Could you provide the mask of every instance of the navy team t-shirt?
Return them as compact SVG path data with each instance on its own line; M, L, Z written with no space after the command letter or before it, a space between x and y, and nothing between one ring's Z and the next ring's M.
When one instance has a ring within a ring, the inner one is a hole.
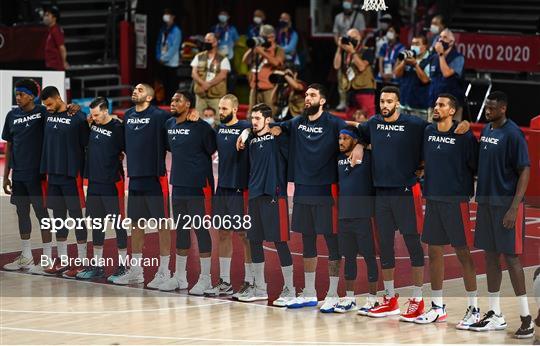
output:
M237 189L245 189L248 185L249 163L247 150L237 151L236 146L237 139L244 129L252 127L248 121L242 120L231 126L220 124L216 129L216 138L219 161L218 166L218 187Z
M91 183L111 184L120 180L122 176L122 163L119 158L124 149L124 128L123 123L116 119L112 119L111 121L103 125L92 124L90 128L90 133L87 150L87 161L85 167L85 175Z
M371 151L366 150L361 164L351 167L349 158L343 154L338 155L339 192L338 207L338 215L340 219L359 218L368 218L374 215L374 200L375 190L373 186L371 167Z

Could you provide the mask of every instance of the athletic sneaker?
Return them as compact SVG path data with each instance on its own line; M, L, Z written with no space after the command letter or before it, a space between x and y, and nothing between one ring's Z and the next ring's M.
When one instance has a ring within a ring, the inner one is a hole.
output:
M273 306L282 307L286 307L288 302L295 298L295 289L290 290L287 286L284 286L282 291L278 299L274 300L272 304Z
M255 289L254 285L249 285L237 293L237 299L238 301L242 301L247 298L252 296L254 294L253 292Z
M383 303L370 309L366 316L377 318L395 315L399 315L400 311L398 302L399 294L396 293L394 297L388 298L385 294L383 297Z
M211 277L208 275L200 275L198 281L188 292L190 295L203 296L205 291L211 289L212 287L211 281Z
M92 266L88 267L85 267L83 271L79 272L76 276L77 279L87 280L104 278L105 274L104 272L104 268L99 266Z
M214 297L218 297L224 295L224 296L233 294L233 289L231 284L226 282L221 278L220 277L218 284L216 285L210 289L205 291L204 294L205 296Z
M107 281L111 283L113 283L115 279L125 274L126 270L127 269L123 266L118 266L115 272L107 278Z
M158 289L166 280L170 279L170 273L168 269L167 270L162 272L161 270L158 270L155 275L153 279L147 284L147 288L154 289Z
M80 266L71 266L69 269L63 272L62 277L66 278L67 279L75 279L77 275L78 274L83 271L84 268Z
M409 322L414 322L418 317L424 313L424 303L423 299L417 300L411 297L408 301L408 307L407 311L400 316L400 321Z
M525 316L527 317L520 316L521 321L521 325L519 329L514 333L515 338L522 339L528 338L532 338L533 337L535 332L534 328L534 324L533 324L531 315Z
M20 270L29 269L33 266L34 266L34 262L33 258L27 258L20 254L13 262L5 264L3 268L8 271L16 271Z
M334 308L334 312L337 313L344 313L357 310L356 298L354 297L342 297L344 298L340 298L338 303Z
M188 283L185 277L183 278L182 278L176 274L170 278L166 280L160 285L158 289L161 291L173 291L177 289L181 290L189 288L188 287Z
M469 326L469 330L480 331L504 330L508 326L504 319L504 315L497 315L493 310L489 310L483 317L480 321Z
M51 267L49 266L42 266L38 264L33 266L29 269L28 273L34 275L45 275L45 270L49 269Z
M69 269L69 267L67 266L63 266L61 263L60 259L56 258L58 259L53 260L53 265L44 270L44 275L49 276L55 276L60 274Z
M304 290L295 298L294 298L287 303L287 308L293 309L306 307L310 307L317 306L318 302L315 291L314 294L306 294L305 290Z
M243 294L244 294L245 290L249 289L250 287L251 286L249 282L245 282L245 280L242 285L238 291L232 295L232 299L235 300L239 300L239 296Z
M335 296L327 296L324 301L320 309L321 312L324 313L333 313L335 308L339 302L339 297Z
M414 322L418 324L427 324L435 322L446 322L447 317L446 306L444 305L441 307L432 302L432 305L430 309L422 314L423 315L418 316Z
M142 268L138 267L132 267L127 270L126 270L124 274L114 279L113 283L117 285L121 285L136 284L144 283L144 277Z
M253 288L254 289L246 290L246 294L239 296L239 301L246 302L252 302L262 300L268 300L268 296L266 288L262 288L257 286L258 285L254 285Z
M379 302L376 299L369 297L366 298L366 303L360 308L358 310L358 314L363 316L367 316L370 310L375 308L379 306Z
M468 330L471 325L476 323L480 321L480 312L479 308L475 308L474 306L469 306L467 309L465 314L462 320L456 325L456 329L463 330Z

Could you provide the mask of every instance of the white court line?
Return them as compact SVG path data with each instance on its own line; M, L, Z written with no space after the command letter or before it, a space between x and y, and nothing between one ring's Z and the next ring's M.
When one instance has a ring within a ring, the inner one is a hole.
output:
M142 339L172 340L181 341L198 341L224 343L234 343L261 344L259 343L268 344L305 344L309 345L313 344L328 345L370 345L374 343L329 342L311 341L296 341L288 340L284 341L266 340L233 339L209 338L198 338L159 336L147 335L149 336L141 335L120 334L104 333L75 332L44 329L22 328L0 326L0 329L5 330L28 332L62 334L88 336L115 337Z

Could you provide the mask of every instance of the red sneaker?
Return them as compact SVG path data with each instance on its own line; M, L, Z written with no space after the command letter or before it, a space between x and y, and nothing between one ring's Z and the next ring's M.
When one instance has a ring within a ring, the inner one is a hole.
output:
M48 267L43 271L45 276L55 276L60 274L67 270L68 270L68 266L65 266L61 265L61 260L57 258L53 260L53 265Z
M406 313L401 314L400 319L401 321L408 322L414 322L416 319L418 317L424 313L424 303L423 299L419 300L419 301L412 298L411 297L408 301L409 306Z
M398 303L398 299L399 295L397 294L393 297L389 298L385 295L383 298L383 302L381 305L371 308L367 314L367 316L379 318L377 317L384 317L389 316L396 315L400 314L399 304Z
M66 271L61 275L65 278L70 279L75 279L78 273L82 272L84 268L80 266L73 266L69 268L70 269Z

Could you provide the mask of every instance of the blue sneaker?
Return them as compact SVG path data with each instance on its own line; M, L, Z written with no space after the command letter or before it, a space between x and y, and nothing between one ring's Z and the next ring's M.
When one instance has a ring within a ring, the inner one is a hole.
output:
M317 294L308 294L310 295L304 294L307 292L302 292L299 296L290 300L287 304L287 308L296 309L296 308L311 307L316 306L318 305L318 301L316 295Z
M103 278L105 274L104 273L104 267L91 266L89 267L85 267L81 272L77 273L76 277L77 279L86 280L96 279Z
M338 303L334 308L334 312L339 313L344 313L358 310L355 297L345 297L340 299Z
M123 266L119 266L115 272L114 274L110 275L107 279L108 282L113 283L115 279L125 274L126 272L126 268Z
M329 297L327 296L324 301L323 305L321 306L320 311L323 313L333 313L335 309L339 302L339 297L332 297L334 296Z

